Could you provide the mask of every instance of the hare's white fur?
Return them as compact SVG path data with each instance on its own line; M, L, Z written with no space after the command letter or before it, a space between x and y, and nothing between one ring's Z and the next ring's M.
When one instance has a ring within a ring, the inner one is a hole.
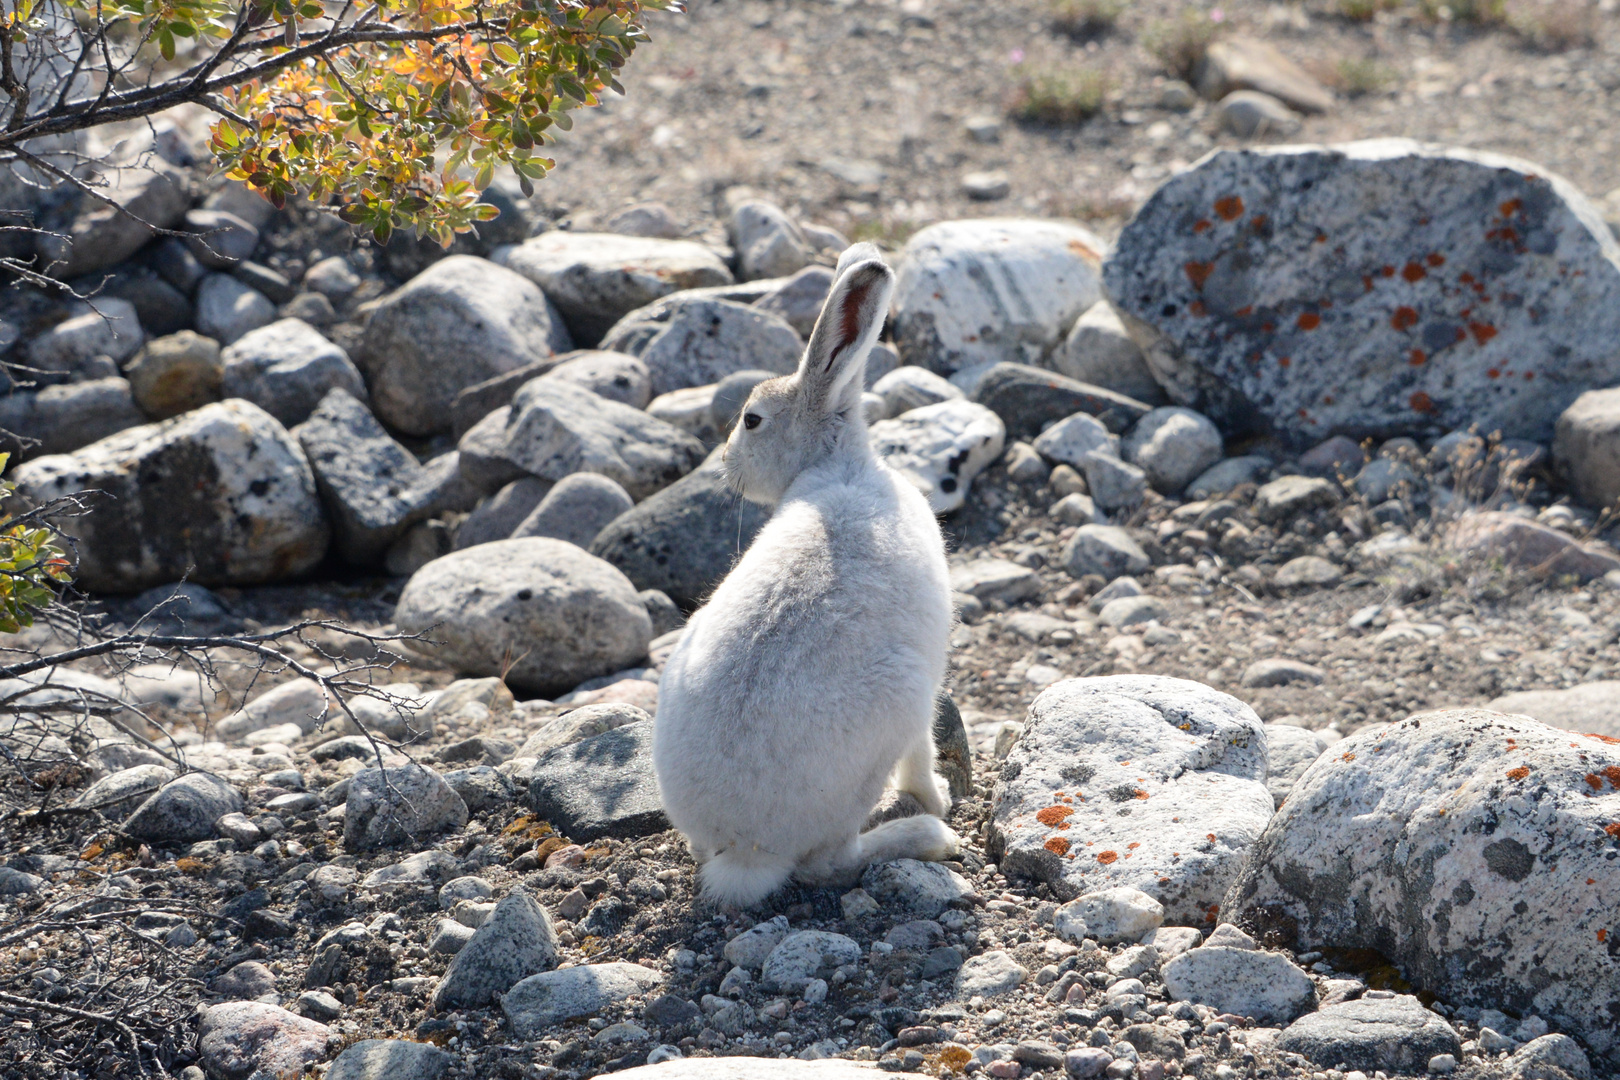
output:
M663 670L652 752L664 806L698 859L705 896L742 907L761 900L794 876L809 884L846 884L868 863L899 858L940 859L956 851L957 837L940 819L949 809L949 793L933 770L932 708L943 678L952 615L944 547L938 524L922 493L873 457L860 403L866 355L881 329L894 277L870 244L848 250L798 372L757 386L728 442L725 461L734 481L751 500L777 504L774 514L704 608L695 613ZM860 832L892 774L896 787L915 796L931 816L900 819Z

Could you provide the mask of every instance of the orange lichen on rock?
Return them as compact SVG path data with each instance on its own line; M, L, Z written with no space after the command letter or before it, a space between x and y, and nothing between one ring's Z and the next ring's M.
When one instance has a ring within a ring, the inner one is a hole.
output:
M1119 857L1117 852L1110 850L1106 850L1098 853L1096 857L1098 862L1104 865L1108 865L1117 861Z
M1146 790L1140 789L1133 790L1133 797L1139 800L1145 800L1149 798L1149 794Z
M1604 827L1604 833L1620 839L1620 823L1612 823Z
M1321 321L1319 314L1311 312L1306 312L1299 315L1297 320L1297 324L1301 330L1310 331L1315 329L1320 325Z
M1524 779L1529 776L1530 770L1527 766L1520 766L1508 771L1506 775L1509 779L1520 780Z
M1070 843L1067 839L1059 837L1054 837L1047 840L1044 845L1045 849L1059 855L1064 855L1068 853L1070 847Z
M1230 195L1216 200L1214 204L1215 211L1222 219L1230 222L1241 216L1244 211L1244 203L1240 196Z
M1037 821L1046 826L1055 826L1074 813L1072 807L1060 805L1055 805L1041 809L1036 815Z
M1195 288L1201 291L1214 268L1212 263L1189 262L1184 265L1184 272Z
M1406 330L1417 324L1419 317L1418 313L1414 308L1404 305L1396 308L1390 322L1395 330Z

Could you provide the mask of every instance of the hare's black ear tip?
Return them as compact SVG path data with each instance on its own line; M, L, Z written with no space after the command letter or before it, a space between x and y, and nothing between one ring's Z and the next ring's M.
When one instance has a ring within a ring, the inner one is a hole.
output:
M843 252L839 259L834 276L841 276L852 268L866 264L874 264L883 271L889 270L880 250L873 244L865 242L852 245Z

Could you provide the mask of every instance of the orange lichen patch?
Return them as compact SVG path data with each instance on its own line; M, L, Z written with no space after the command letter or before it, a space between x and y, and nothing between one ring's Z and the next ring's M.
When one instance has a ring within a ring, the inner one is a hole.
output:
M1217 835L1213 833L1208 833L1205 838L1211 842L1217 841Z
M1608 766L1602 770L1602 774L1608 779L1613 786L1620 790L1620 766Z
M549 856L561 848L569 846L566 839L553 836L542 841L534 850L534 858L542 865Z
M176 859L175 868L184 874L192 876L200 876L207 870L207 864L198 859L186 856Z
M1273 333L1275 330L1275 324L1269 320L1262 323L1261 328L1264 333Z
M1597 740L1612 745L1620 745L1620 738L1605 735L1597 733L1582 733L1585 737Z
M1112 864L1118 860L1119 856L1117 852L1110 850L1106 850L1097 854L1096 858L1098 862L1104 865L1108 865Z
M1620 838L1620 823L1612 823L1604 827L1604 832L1609 835L1615 837Z
M92 861L100 856L104 852L104 847L99 843L93 843L79 854L79 859L83 861Z
M1214 269L1212 263L1189 262L1184 265L1184 272L1195 288L1201 290Z
M1401 272L1401 276L1410 283L1415 283L1427 276L1427 271L1419 264L1415 262L1408 262L1403 268Z
M1245 317L1253 313L1253 305L1245 305L1244 307L1237 310L1233 315L1240 317Z
M1233 195L1217 199L1214 204L1215 212L1224 220L1229 222L1235 220L1244 213L1244 204L1240 196Z
M1261 214L1252 217L1250 221L1250 227L1256 231L1262 230L1266 226L1268 219L1267 215Z
M1584 778L1587 784L1594 790L1601 790L1603 785L1603 778L1593 772Z
M1427 356L1424 350L1415 348L1409 352L1409 364L1414 367L1421 366L1426 362Z
M1101 255L1078 239L1070 239L1067 244L1068 248L1076 254L1092 262L1100 263Z
M1445 257L1438 253L1430 253L1425 260L1429 267L1438 267L1443 265L1446 261Z
M1047 840L1043 846L1047 850L1059 855L1063 855L1067 854L1070 848L1070 843L1067 839L1059 837L1054 837Z
M1140 842L1133 842L1127 845L1129 850L1134 850L1140 847Z
M1128 766L1132 763L1128 760L1117 763L1122 767Z
M1514 198L1499 204L1499 211L1502 217L1506 218L1512 216L1523 207L1522 199Z
M1431 398L1425 392L1419 391L1413 393L1408 400L1408 404L1414 411L1426 414L1435 414L1438 410Z
M941 1065L953 1071L963 1071L965 1067L972 1059L972 1054L966 1047L957 1045L947 1047L940 1052L938 1060Z
M1391 319L1391 326L1397 330L1406 330L1417 324L1419 317L1416 310L1408 306L1399 306L1394 312Z
M1281 368L1287 368L1291 366L1291 358L1286 356L1279 358L1278 363Z
M1305 312L1298 315L1297 324L1301 330L1310 331L1315 329L1320 326L1321 320L1320 315L1313 312Z
M1532 381L1535 377L1535 372L1525 372L1523 376L1525 381Z
M1350 762L1355 760L1356 755L1352 752L1347 751L1341 755L1340 761Z
M1196 317L1204 317L1207 313L1207 309L1204 303L1200 300L1196 300L1188 305L1188 310L1190 314Z
M1149 794L1146 790L1140 789L1135 789L1133 792L1133 797L1140 800L1145 800L1149 798Z
M1072 807L1064 805L1054 805L1041 809L1036 815L1037 821L1046 826L1055 826L1074 813Z
M1059 790L1053 793L1055 797L1060 798L1064 797L1067 793L1063 791Z
M1592 885L1596 883L1596 879L1589 878L1585 880L1587 885Z
M1516 780L1521 780L1528 777L1530 770L1527 766L1520 766L1510 770L1506 774L1508 778Z
M1212 222L1207 219L1201 219L1194 224L1193 231L1197 234L1201 234L1212 227Z
M1493 367L1488 369L1486 373L1488 378L1495 379L1499 378L1501 375L1501 369Z
M1600 929L1596 931L1597 942L1602 943L1606 942L1607 936L1607 929Z
M1498 332L1496 328L1490 324L1474 321L1470 321L1467 328L1481 346L1496 336Z
M1381 275L1387 278L1394 276L1396 272L1395 267L1387 265L1382 267L1380 271Z

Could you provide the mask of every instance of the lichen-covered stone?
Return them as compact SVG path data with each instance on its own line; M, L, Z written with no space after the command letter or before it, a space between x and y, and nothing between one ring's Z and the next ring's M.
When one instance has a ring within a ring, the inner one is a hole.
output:
M1132 675L1065 680L1046 688L1030 707L1025 730L1005 761L993 804L990 849L1003 872L1048 882L1059 897L1066 899L1115 886L1133 886L1164 905L1168 922L1195 925L1211 920L1244 855L1271 816L1274 801L1266 789L1266 742L1260 718L1243 702L1195 682L1156 676Z
M1585 390L1620 383L1620 248L1593 206L1571 184L1524 160L1390 139L1333 146L1256 147L1217 151L1163 185L1125 229L1103 271L1104 287L1172 399L1206 413L1227 431L1266 426L1303 446L1337 433L1359 436L1434 435L1466 426L1546 442L1560 413Z
M1466 709L1420 715L1337 742L1303 776L1257 842L1223 902L1223 915L1290 937L1300 947L1373 948L1388 958L1416 988L1443 992L1451 1003L1541 1016L1558 1029L1579 1036L1610 1069L1620 1066L1620 945L1615 944L1614 899L1620 890L1620 740L1565 732L1516 716Z

